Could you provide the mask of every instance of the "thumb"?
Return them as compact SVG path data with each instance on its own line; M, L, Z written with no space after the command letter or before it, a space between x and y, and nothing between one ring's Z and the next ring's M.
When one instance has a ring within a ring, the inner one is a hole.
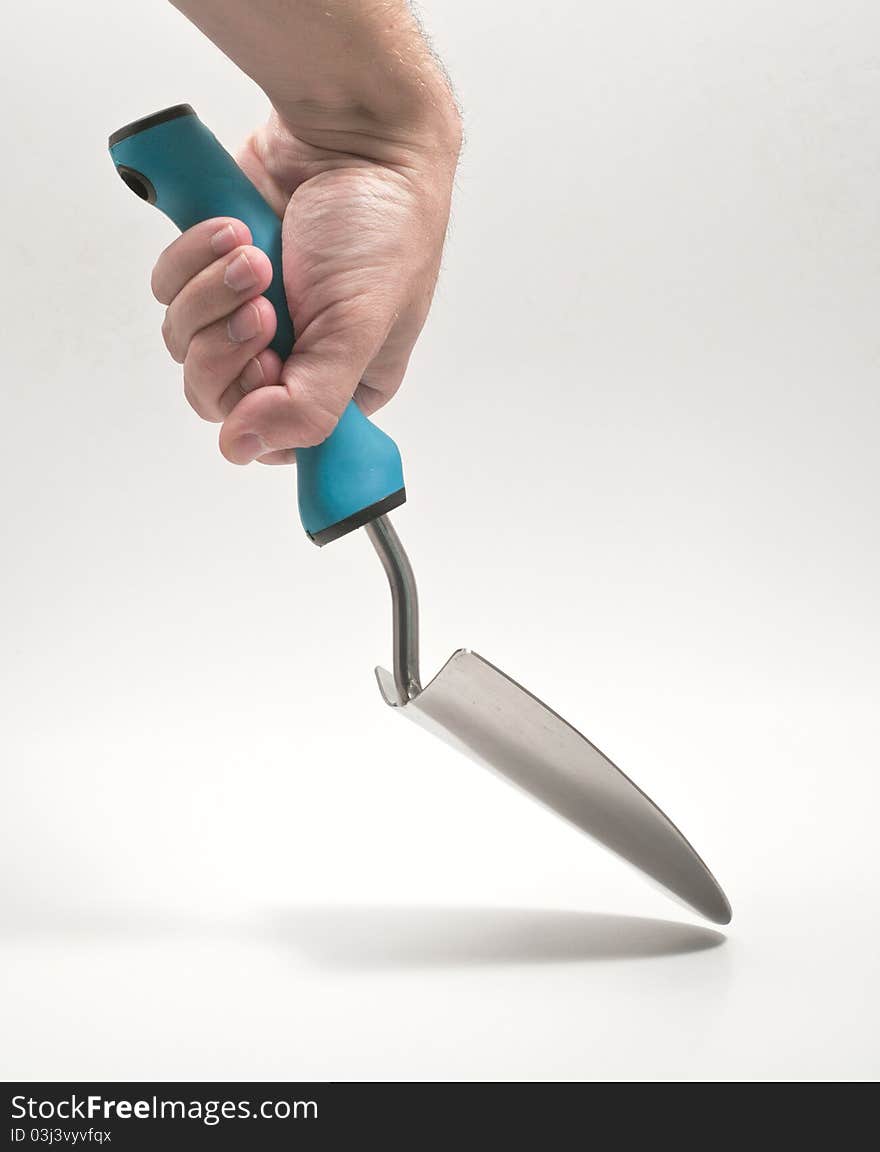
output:
M317 335L304 332L282 369L278 384L259 388L245 395L228 416L220 431L220 450L229 462L243 465L269 453L317 445L332 433L371 362L381 348L390 325L375 307L363 307L360 317L349 316L344 327Z

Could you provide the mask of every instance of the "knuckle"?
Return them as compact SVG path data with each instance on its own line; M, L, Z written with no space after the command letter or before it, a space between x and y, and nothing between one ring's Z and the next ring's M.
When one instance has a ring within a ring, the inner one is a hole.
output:
M296 365L290 360L282 371L279 383L285 388L288 398L288 418L298 446L313 447L321 443L331 435L339 422L344 407L351 394L339 380L333 387L334 369L340 366L323 364L316 357L302 356Z
M151 291L155 299L162 304L167 305L171 302L167 295L167 290L163 282L161 263L157 263L153 268L151 274L150 285Z
M197 375L194 377L184 364L183 390L185 399L200 418L208 422L217 422L222 418L218 413L216 404L212 402L204 395Z
M216 371L218 358L216 351L203 333L198 333L191 339L185 360L194 376L197 372L199 377L209 376Z
M221 396L218 402L217 407L220 418L225 421L226 419L246 393L241 386L240 381L237 380L227 387Z
M161 328L162 337L167 350L175 362L179 363L183 363L184 359L184 354L178 346L174 331L173 319L170 308L166 312Z
M333 433L339 421L338 415L319 405L310 404L301 412L301 430L298 438L304 447L312 447L322 443Z

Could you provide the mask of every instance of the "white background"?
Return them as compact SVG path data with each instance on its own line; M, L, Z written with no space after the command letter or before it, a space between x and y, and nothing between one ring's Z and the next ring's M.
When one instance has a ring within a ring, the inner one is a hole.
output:
M508 670L606 749L681 825L729 892L735 919L716 934L565 825L384 708L370 670L390 655L385 579L362 533L318 552L297 525L291 471L229 466L182 399L178 370L165 356L147 276L174 229L123 189L105 152L109 130L157 108L186 99L232 148L265 112L264 97L167 5L87 4L31 2L12 13L2 90L3 213L0 654L0 1076L42 1079L870 1078L878 1076L878 863L878 393L880 266L880 10L874 0L670 0L424 3L424 16L460 94L468 131L441 289L405 388L381 420L404 447L410 503L395 518L421 580L426 675L463 643Z

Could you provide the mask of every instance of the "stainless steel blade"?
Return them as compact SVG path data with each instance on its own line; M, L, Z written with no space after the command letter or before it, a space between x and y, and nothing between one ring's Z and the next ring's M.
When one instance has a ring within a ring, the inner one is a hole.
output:
M691 845L662 811L625 775L585 737L515 681L475 653L459 649L424 690L419 675L419 612L415 579L405 550L388 518L383 516L366 525L366 531L386 571L392 597L394 673L375 669L385 702L480 762L486 764L646 874L679 899L716 923L729 923L731 907L717 881Z
M711 921L724 925L731 920L731 907L719 884L693 847L666 815L619 769L584 736L515 681L474 652L459 649L426 687L403 703L393 675L379 667L375 671L385 701L406 716L512 782L626 860Z

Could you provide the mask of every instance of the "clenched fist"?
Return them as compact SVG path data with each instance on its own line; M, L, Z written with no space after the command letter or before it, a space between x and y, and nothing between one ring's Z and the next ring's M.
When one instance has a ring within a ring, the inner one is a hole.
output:
M282 219L283 282L296 336L295 349L284 364L269 347L277 326L273 307L263 295L273 276L269 259L253 245L247 225L230 217L204 221L185 232L163 252L153 271L152 286L156 298L167 307L162 332L170 354L183 366L184 393L202 419L222 423L219 448L232 463L289 463L296 448L318 444L331 433L352 395L367 415L382 406L398 389L432 301L448 219L452 184L459 144L456 116L448 116L448 131L401 134L395 140L370 139L367 154L336 150L299 139L274 112L268 124L251 136L239 158L242 168Z

